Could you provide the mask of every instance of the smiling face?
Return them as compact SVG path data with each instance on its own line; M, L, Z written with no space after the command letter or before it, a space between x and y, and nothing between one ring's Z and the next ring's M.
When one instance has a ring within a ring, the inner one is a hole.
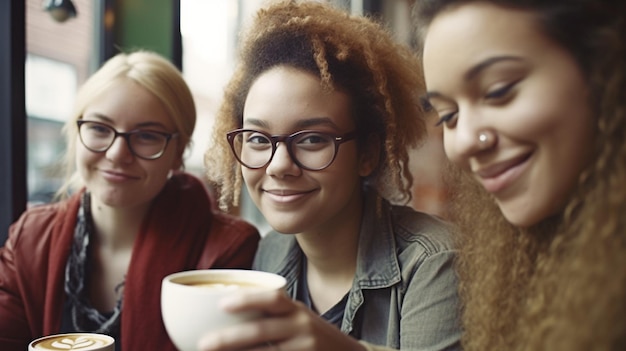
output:
M107 151L100 153L89 151L78 139L76 154L77 169L86 187L91 193L91 198L94 206L99 204L117 208L124 208L148 206L164 185L170 170L179 168L182 161L175 139L171 140L160 158L153 160L144 160L133 155L129 149L126 140L122 137L118 137ZM126 80L114 85L86 107L82 120L101 122L108 124L119 132L125 132L137 129L145 129L169 133L175 133L174 123L157 98L146 90L132 81Z
M578 64L571 55L541 32L536 18L530 13L499 7L485 3L476 2L446 10L436 17L430 26L425 38L423 57L425 75L430 103L442 118L445 150L451 161L468 171L492 194L507 220L515 225L523 227L530 226L562 210L567 197L575 186L580 173L589 158L594 129L587 85ZM487 137L484 143L479 140L481 132Z
M242 166L242 173L251 198L273 228L282 233L324 232L331 228L339 228L342 222L360 220L361 198L361 177L368 175L371 170L364 162L360 162L356 142L352 140L340 145L334 162L327 168L317 171L302 170L291 158L284 143L279 142L272 160L267 166L259 169L249 169ZM319 78L305 71L279 66L266 71L256 79L247 96L243 116L243 128L259 130L274 135L290 134L303 130L313 130L336 135L343 135L354 130L355 126L351 113L350 98L339 90L328 93L322 91Z

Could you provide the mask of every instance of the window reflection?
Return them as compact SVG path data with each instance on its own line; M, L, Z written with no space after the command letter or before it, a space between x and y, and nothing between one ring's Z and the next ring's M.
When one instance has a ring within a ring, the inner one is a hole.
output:
M98 53L98 39L103 29L100 22L93 22L104 0L73 0L80 15L63 23L56 22L42 9L40 0L26 0L27 70L28 155L28 189L30 202L38 203L47 199L60 180L54 171L64 151L64 142L60 133L62 124L71 113L64 109L71 108L75 92L96 65ZM198 119L191 152L186 155L186 169L202 177L204 172L203 153L207 146L213 119L221 100L223 88L231 75L235 66L238 33L266 1L258 0L180 0L180 20L183 49L183 74L191 88L197 105ZM443 193L440 182L440 165L444 157L439 133L435 130L430 141L412 156L411 170L416 175L414 207L437 213L443 212ZM410 24L409 9L414 0L380 0L376 15L384 19L400 41L409 44L413 41L413 32ZM369 2L353 0L314 0L328 1L348 11L359 13L364 12ZM255 212L256 208L244 200L241 210L243 216L249 211Z
M56 191L62 183L61 160L65 151L65 141L61 133L62 126L66 118L70 115L74 101L77 82L76 68L70 64L32 54L27 54L25 73L27 124L27 138L28 142L27 155L27 168L28 202L30 206L51 201Z
M193 149L186 161L187 169L202 176L203 170L203 154L207 144L214 117L222 97L223 89L232 74L236 63L237 37L240 30L264 2L257 0L181 0L181 32L183 47L183 74L193 93L196 104L198 116L196 128L193 137Z
M61 183L63 175L59 168L65 149L65 141L61 133L62 126L71 113L77 88L89 74L89 69L93 64L95 40L94 27L94 9L99 1L87 0L73 0L79 15L62 23L57 22L43 9L41 0L26 0L26 36L27 56L25 68L25 83L27 122L27 186L29 206L49 202Z
M203 155L207 147L214 118L222 98L223 89L233 72L236 62L238 33L246 24L264 1L254 0L181 0L181 31L183 47L183 74L193 93L196 104L198 116L196 127L193 137L193 149L186 161L186 169L202 177L204 172ZM261 233L267 233L270 228L261 214L251 201L244 188L240 207L237 214L256 225Z

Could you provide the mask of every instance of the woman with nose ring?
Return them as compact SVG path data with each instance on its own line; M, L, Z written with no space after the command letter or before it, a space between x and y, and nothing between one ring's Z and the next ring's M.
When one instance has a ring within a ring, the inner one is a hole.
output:
M626 2L605 0L419 0L416 7L428 101L440 119L446 153L452 164L449 182L455 195L451 213L463 232L458 264L463 317L463 348L468 351L499 350L537 351L550 350L626 350Z
M254 202L274 230L261 240L253 268L283 275L288 280L286 293L234 295L222 304L229 311L260 311L265 317L260 320L206 334L198 347L202 350L366 350L366 342L398 349L457 350L460 335L455 274L452 265L455 256L452 227L439 219L404 206L410 198L412 178L408 170L408 149L424 141L426 131L418 97L423 86L416 59L409 49L395 43L391 35L373 20L348 14L327 4L307 1L281 1L261 10L243 36L239 65L226 90L225 99L216 118L212 146L206 153L207 175L221 187L221 206L236 205L243 182Z
M62 201L29 209L11 226L8 241L0 250L0 349L4 351L24 351L31 340L45 335L75 332L94 332L114 336L117 350L176 350L165 331L160 312L160 290L162 277L177 271L204 268L250 268L259 240L258 231L248 223L225 214L214 208L212 199L199 179L182 171L184 151L188 146L195 125L196 115L193 98L178 69L168 61L155 53L140 51L118 54L103 65L79 90L73 115L65 126L68 148L66 156L68 180L60 191Z

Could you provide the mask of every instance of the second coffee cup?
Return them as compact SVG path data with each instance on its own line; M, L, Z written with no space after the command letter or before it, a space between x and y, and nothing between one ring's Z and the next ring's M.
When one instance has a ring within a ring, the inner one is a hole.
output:
M51 335L39 338L31 342L28 347L28 351L62 351L66 350L83 351L115 351L115 340L110 336L102 334L76 332L78 333L59 334Z
M219 306L219 301L224 297L240 291L260 292L273 290L284 289L286 281L283 277L272 273L250 270L226 269L208 269L180 272L169 275L162 280L161 301L162 317L169 336L177 348L182 351L195 351L198 340L208 331L215 330L258 318L259 314L249 313L229 313L222 310Z

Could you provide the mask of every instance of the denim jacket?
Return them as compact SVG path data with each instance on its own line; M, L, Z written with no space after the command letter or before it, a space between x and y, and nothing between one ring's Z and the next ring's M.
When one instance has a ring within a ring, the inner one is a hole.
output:
M343 332L368 343L404 350L460 350L460 326L456 276L453 264L455 253L453 246L453 226L439 219L404 206L394 206L370 190L366 196L360 232L357 267L352 287L349 293L341 328ZM303 254L294 236L272 232L260 241L253 268L279 274L287 278L287 292L294 298L299 281Z

